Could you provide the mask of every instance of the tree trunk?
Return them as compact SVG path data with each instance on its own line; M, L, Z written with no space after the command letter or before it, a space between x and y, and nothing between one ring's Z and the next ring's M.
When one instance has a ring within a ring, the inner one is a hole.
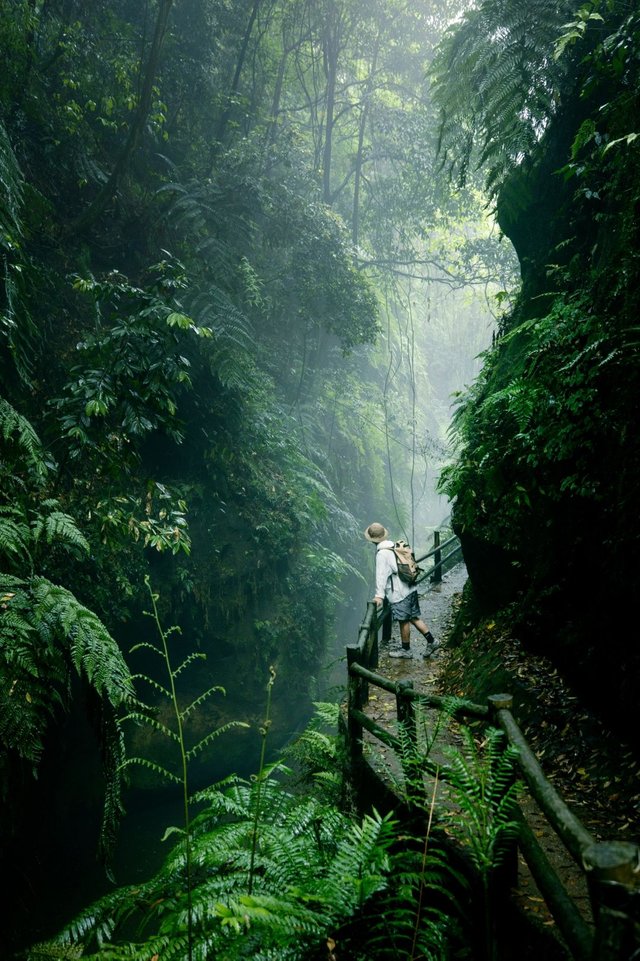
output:
M250 16L243 38L237 60L229 94L228 103L221 116L218 125L216 140L218 144L222 143L225 135L227 125L231 115L233 97L238 92L240 78L246 57L249 43L257 15L261 4L261 0L254 0Z
M324 68L327 81L326 94L325 129L323 156L323 199L329 206L332 202L331 183L332 141L334 121L336 81L340 44L340 37L341 17L336 5L332 2L324 36Z
M370 111L371 99L373 89L380 43L380 34L378 33L373 54L370 73L363 99L363 103L359 126L358 139L358 144L355 162L352 222L352 239L355 246L357 246L359 237L359 210L360 188L363 160L364 136Z
M121 179L128 165L131 156L137 145L151 106L153 89L170 12L174 0L161 0L155 27L154 35L145 73L143 86L137 111L126 142L109 178L91 205L70 227L71 232L80 233L97 220L115 194Z

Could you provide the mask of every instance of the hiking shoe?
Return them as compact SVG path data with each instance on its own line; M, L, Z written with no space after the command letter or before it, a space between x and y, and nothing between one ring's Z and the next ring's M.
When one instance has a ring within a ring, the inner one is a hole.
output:
M436 641L431 632L428 632L425 636L426 645L424 653L424 657L427 658L433 655L440 647L440 642Z
M400 648L389 651L389 657L396 658L410 659L414 656L410 649Z

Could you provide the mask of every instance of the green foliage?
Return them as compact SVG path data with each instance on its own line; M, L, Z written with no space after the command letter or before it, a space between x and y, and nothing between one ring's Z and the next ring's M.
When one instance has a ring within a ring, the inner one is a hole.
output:
M4 361L5 348L22 381L28 384L33 368L33 353L35 337L35 329L28 305L27 291L34 278L24 252L23 207L25 188L24 179L6 129L0 116L0 254L2 258L2 280L0 290L0 362Z
M465 900L468 895L468 886L464 877L453 867L450 852L445 851L427 834L421 850L416 839L406 837L391 856L391 883L367 907L362 915L360 930L350 931L340 942L351 949L356 960L373 959L377 961L423 958L432 961L465 955L466 933Z
M448 830L464 844L475 866L484 878L500 863L517 835L518 829L515 806L520 786L515 777L517 749L504 743L505 735L500 729L488 728L479 747L471 730L461 725L462 748L447 748L450 765L447 771L447 793L454 811L448 818Z
M3 721L5 749L36 762L40 760L44 733L49 722L62 706L67 705L71 670L84 677L101 697L115 709L127 702L133 693L129 672L116 644L96 615L79 603L70 592L37 575L26 580L4 574L0 578L2 605L0 654L5 681L3 703L14 719L17 712L22 712L21 724L15 729Z
M158 636L158 642L143 641L133 646L130 652L148 651L160 658L166 671L166 683L159 682L149 675L139 674L133 676L134 681L145 681L156 694L170 703L175 726L171 727L155 716L156 708L138 700L135 710L122 719L145 725L177 746L178 754L175 771L171 771L149 758L137 757L127 757L124 766L139 764L153 771L168 781L182 785L185 807L185 821L188 829L189 817L188 813L189 795L187 775L188 765L210 745L220 735L235 727L247 727L243 721L232 721L209 732L189 746L185 739L185 724L194 712L215 694L225 693L223 688L217 685L209 688L185 705L180 703L177 686L178 680L191 665L206 658L206 654L194 652L186 656L177 666L173 667L168 638L182 632L176 625L165 630L161 623L157 604L159 595L153 593L148 576L145 580L151 598L152 610L144 613L153 620Z
M466 13L461 23L452 25L441 44L431 71L436 101L441 111L440 144L442 162L460 185L465 184L474 166L486 168L485 184L490 196L496 196L512 171L526 163L536 151L538 143L556 110L558 85L563 77L563 66L553 58L554 45L564 20L574 9L572 2L557 3L552 0L543 0L536 6L536 17L532 21L530 6L522 0L505 3L500 0L486 0Z
M36 945L25 954L30 959L56 958L62 949L82 948L84 958L142 958L158 951L166 958L205 957L270 959L276 956L301 961L326 943L335 942L354 959L447 958L462 942L463 898L468 895L466 882L434 842L397 833L398 826L391 816L381 818L375 811L361 820L339 810L320 793L286 789L292 772L280 763L266 767L261 759L258 776L248 781L234 776L199 792L190 802L199 809L185 830L169 829L164 834L175 842L159 871L147 881L113 891L80 913L49 943ZM290 755L315 777L324 761L327 774L336 767L336 751L318 746L318 727L335 724L337 705L319 703L314 720ZM269 729L269 696L276 674L271 673L261 734L263 745Z
M273 776L253 783L235 779L198 795L203 808L191 823L193 878L192 903L194 957L213 954L230 959L244 957L267 958L276 949L281 957L300 958L388 884L389 850L393 837L393 822L373 814L358 825L309 796L290 795ZM83 943L85 957L132 958L159 951L168 959L187 956L186 841L181 839L171 851L159 872L145 883L111 893L79 915L59 936L58 943ZM254 856L254 891L247 894L248 869L251 862L256 806L260 811L259 841ZM132 925L144 924L144 940L130 941L125 933Z
M241 722L231 722L208 733L189 748L185 739L185 724L188 718L214 694L224 690L218 686L212 687L185 706L181 705L178 695L177 684L178 679L190 665L204 656L195 653L187 656L177 667L173 668L169 645L169 639L172 634L179 633L179 628L175 627L165 630L161 623L157 605L158 597L153 591L147 576L146 581L152 604L152 611L146 613L154 622L158 637L158 644L144 642L135 646L133 651L144 648L159 656L163 661L167 676L166 687L143 674L137 677L148 682L154 690L170 702L173 714L175 729L156 719L151 708L142 705L124 719L147 725L178 747L179 774L174 773L149 758L129 757L123 763L122 768L132 764L140 764L169 782L179 784L182 791L183 825L179 833L184 836L185 852L185 881L187 904L187 917L186 921L188 957L193 958L193 866L189 774L189 762L204 751L220 735L233 727L246 726ZM172 828L165 834L165 838L178 829Z
M348 803L345 794L346 785L344 775L345 766L344 739L338 734L338 724L340 709L339 704L324 702L314 702L314 714L303 733L284 748L282 754L285 761L295 766L299 773L301 783L311 785L316 796L344 808Z
M21 231L21 214L23 183L22 175L4 125L0 122L0 181L2 188L0 195L0 246L4 251L11 250L18 242Z
M604 18L597 12L597 8L601 5L599 0L590 0L590 2L579 8L576 12L574 20L564 24L562 26L565 31L556 42L554 52L554 58L559 59L564 53L567 47L579 41L584 39L588 27L593 21L604 22Z
M483 535L495 543L521 552L532 515L540 515L543 503L564 502L569 496L596 505L604 500L604 477L594 468L593 453L613 424L600 422L596 412L598 400L609 387L612 378L625 367L627 334L615 334L584 296L557 298L548 314L514 327L486 359L483 373L466 397L461 399L451 427L460 446L457 460L442 472L439 488L456 500L456 519L464 529L483 528ZM507 370L510 382L500 386Z
M11 807L16 775L25 762L35 778L41 761L47 734L60 715L69 710L73 673L99 696L102 710L102 749L106 781L100 847L108 865L122 813L120 765L124 757L124 744L117 717L120 709L132 699L133 691L129 671L115 642L97 616L78 602L71 593L41 577L33 576L27 581L1 574L0 579L0 732L3 747L0 758L3 786L2 805ZM4 814L5 825L9 825L12 818Z
M11 406L2 410L0 542L6 574L29 586L36 575L70 592L119 637L137 629L145 575L152 572L168 623L183 623L199 652L215 650L232 697L253 700L271 663L301 705L326 649L337 605L362 583L360 513L388 499L387 428L379 411L386 356L370 352L380 334L378 278L392 271L442 274L448 213L470 206L450 203L428 160L435 133L423 89L424 64L444 19L455 13L455 2L435 11L409 8L405 3L337 3L335 23L322 4L254 4L255 20L243 6L223 3L157 4L155 10L170 10L147 112L141 110L153 40L153 5L0 2L0 217L2 374ZM496 253L490 238L461 228L455 284L468 273L486 283L477 258ZM338 29L333 119L329 122L330 86L321 59L330 53L332 29ZM161 738L173 743L162 713L145 715ZM409 471L398 457L393 483L404 486ZM393 435L402 438L406 424L400 400ZM407 336L398 334L405 360ZM429 246L433 224L440 238Z
M2 440L5 445L11 445L14 449L14 453L9 453L2 463L3 479L6 479L6 468L7 460L11 461L13 465L22 457L27 463L28 469L32 471L34 475L42 475L46 473L47 467L44 454L40 440L31 423L11 406L4 397L0 397L0 427Z
M185 286L181 265L162 262L149 270L151 285L145 289L134 287L120 273L112 272L102 282L76 277L74 289L90 297L95 320L95 330L76 345L81 362L71 368L63 396L53 401L71 458L89 460L96 470L108 474L115 468L131 470L140 457L139 446L143 438L158 429L179 443L184 435L177 415L180 393L191 384L189 367L187 336L211 337L211 329L197 325L177 309L176 290Z
M4 497L10 498L10 505L0 505L0 562L0 733L2 740L0 767L3 778L3 806L11 809L12 791L17 789L23 764L37 777L47 737L54 723L70 708L74 676L96 695L102 714L102 744L106 781L101 843L105 856L112 852L117 825L122 814L120 765L125 753L118 721L119 710L133 698L130 673L115 641L97 614L83 605L71 591L42 575L41 571L55 571L63 558L84 559L90 548L74 519L42 490L50 468L33 427L4 400L0 400L0 433L3 450L0 472Z
M150 480L147 484L146 494L141 504L141 497L130 494L117 494L100 499L91 509L90 516L98 528L102 542L111 544L128 539L161 552L167 550L174 554L190 552L191 544L186 518L187 506L186 500L166 485Z

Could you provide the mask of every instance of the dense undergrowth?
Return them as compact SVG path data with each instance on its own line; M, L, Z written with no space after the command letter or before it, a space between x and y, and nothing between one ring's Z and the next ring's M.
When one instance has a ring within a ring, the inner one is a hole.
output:
M636 741L635 696L640 664L636 647L628 644L639 555L638 499L640 471L636 410L638 387L638 208L640 189L637 118L640 20L626 2L586 3L575 13L570 5L544 4L547 13L530 28L521 5L504 6L487 1L469 15L441 56L455 82L441 77L445 143L455 156L453 133L473 121L485 150L474 155L486 171L501 227L515 244L524 282L516 305L502 321L499 336L484 358L483 372L459 403L453 426L460 445L457 460L442 473L441 486L455 501L453 516L481 613L495 612L509 604L518 635L531 649L550 656L622 738ZM488 22L504 31L504 43L493 45L483 28ZM527 37L526 70L515 53L523 29ZM496 87L484 90L480 77L486 69ZM546 66L529 86L526 77L544 62ZM507 113L515 100L528 108Z

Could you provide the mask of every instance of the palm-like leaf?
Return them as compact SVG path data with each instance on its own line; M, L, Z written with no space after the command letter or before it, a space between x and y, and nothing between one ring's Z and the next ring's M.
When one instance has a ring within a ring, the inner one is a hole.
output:
M567 67L554 58L554 49L563 24L573 9L571 1L539 0L533 18L528 0L485 0L466 14L461 23L452 27L441 44L432 71L435 99L441 111L440 145L443 162L460 183L465 183L472 164L486 168L486 185L491 196L496 194L512 170L530 156L557 108L557 85Z

